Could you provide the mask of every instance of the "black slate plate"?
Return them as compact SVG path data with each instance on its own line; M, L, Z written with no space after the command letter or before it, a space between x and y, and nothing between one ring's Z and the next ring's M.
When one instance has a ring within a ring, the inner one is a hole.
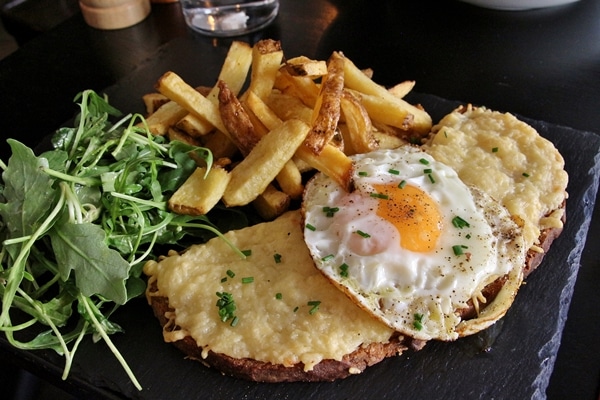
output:
M566 168L570 176L567 225L539 268L522 288L506 317L486 332L451 343L430 343L421 351L386 360L357 376L331 383L262 384L247 382L227 377L194 361L186 360L178 350L163 342L160 328L144 299L136 299L117 311L113 319L125 329L125 333L112 338L144 388L140 393L135 389L103 343L93 344L89 341L82 343L76 357L70 379L73 387L83 388L82 394L88 398L191 399L264 399L268 398L307 399L315 398L348 399L387 398L436 399L543 398L557 353L594 205L600 174L600 137L591 133L522 118L555 144L566 160ZM122 82L106 90L112 104L124 111L143 111L141 95L152 90L157 78L169 69L176 72L192 85L213 85L228 48L210 46L208 42L182 39L167 44L151 59ZM408 100L421 103L436 121L459 104L435 96L413 93ZM50 352L18 354L22 357L33 360L50 373L60 375L64 360Z

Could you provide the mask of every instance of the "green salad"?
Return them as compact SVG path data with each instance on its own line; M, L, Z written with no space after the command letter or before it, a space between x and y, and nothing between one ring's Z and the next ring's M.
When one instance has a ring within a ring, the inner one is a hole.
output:
M24 350L53 349L65 358L63 380L68 376L77 347L86 336L91 335L93 341L105 341L137 388L142 389L128 365L108 336L123 329L109 319L116 308L143 294L146 287L142 274L143 263L156 256L156 246L181 244L185 237L198 241L204 241L226 230L248 225L245 214L239 211L221 209L217 225L207 216L178 215L167 208L167 199L201 163L210 168L213 156L208 150L150 134L141 115L136 114L124 116L103 97L92 91L84 91L75 98L80 108L73 127L59 129L52 137L52 148L39 155L19 141L8 139L12 154L7 163L0 161L2 176L0 184L0 238L1 242L0 289L1 300L0 329L12 345Z

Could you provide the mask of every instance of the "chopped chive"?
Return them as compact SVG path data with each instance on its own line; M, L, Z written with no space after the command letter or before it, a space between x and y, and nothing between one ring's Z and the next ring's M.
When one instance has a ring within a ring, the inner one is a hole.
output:
M467 221L462 218L458 216L456 216L452 219L452 223L454 227L461 229L465 227L470 227L470 225Z
M273 255L275 263L281 263L281 258L282 258L281 254L280 254L277 253Z
M423 314L417 313L416 314L415 312L414 317L413 325L415 329L420 331L421 330L423 326L422 324Z
M308 229L312 231L315 231L316 229L317 228L312 225L308 223L305 225L306 229Z
M335 256L332 254L330 254L322 258L322 261L326 262L332 260Z
M250 249L246 249L248 250L242 250L242 254L243 254L247 257L251 255L252 254L252 250Z
M370 197L382 199L386 200L390 197L388 195L379 193L370 193Z
M530 177L530 174L529 174L525 172L522 174L522 176L527 178Z
M358 231L354 232L364 238L370 238L371 236L371 235L367 233L360 230L356 230Z
M458 256L465 254L463 250L468 248L467 246L463 245L454 245L452 248L455 255Z
M344 277L348 277L349 274L348 273L349 266L345 263L344 263L339 267L340 271L340 276Z
M296 306L293 311L295 314L298 310L299 308L300 307Z
M418 161L422 164L425 165L429 165L429 161L427 159L423 158L422 158Z
M400 173L400 171L395 169L390 169L387 171L391 174L395 175L399 175Z
M235 273L231 270L227 270L226 273L230 278L231 278L235 277Z
M447 138L448 137L447 132L447 131L442 132L444 133L444 137Z
M236 307L235 302L231 293L223 292L216 292L218 299L216 305L218 308L218 314L222 322L225 322L233 318L232 325L233 327L237 323L235 313Z
M471 237L471 234L467 234L466 237L468 239L472 238Z
M330 207L327 206L323 207L323 212L325 212L327 217L333 217L335 213L339 211L339 207Z
M239 319L236 315L231 322L230 326L234 327L238 324L239 320Z
M283 296L282 297L282 293L278 293L280 292L276 293L275 297L277 300L281 300Z
M248 277L243 277L241 281L242 281L243 284L251 283L254 282L254 277L250 277L252 276Z
M434 184L435 182L435 180L432 174L430 173L428 174L427 175L431 183Z
M309 311L310 316L311 315L315 314L318 310L321 303L321 301L310 301L306 304L312 307L311 308Z
M358 174L359 176L364 177L368 176L368 172L364 171L359 171Z
M431 174L433 171L434 170L427 168L429 169L424 169L424 173L427 174Z
M222 283L226 282L228 278L227 277L223 277L222 279L221 277L221 283Z
M398 188L402 189L403 188L406 186L407 182L404 180L403 180L398 184Z
M492 150L492 152L496 153L497 151L498 153L499 148L497 147L493 147Z

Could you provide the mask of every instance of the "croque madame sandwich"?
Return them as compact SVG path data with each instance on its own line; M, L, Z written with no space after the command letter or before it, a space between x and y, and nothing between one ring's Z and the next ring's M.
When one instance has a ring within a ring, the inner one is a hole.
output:
M247 255L243 259L220 237L148 263L143 270L149 276L147 298L163 328L164 339L178 347L188 356L232 376L263 382L334 380L356 374L387 357L419 349L429 340L449 341L481 331L501 318L511 305L525 276L538 266L554 239L560 234L565 218L567 176L560 153L531 127L511 115L465 105L452 112L435 125L421 146L407 145L354 155L354 191L347 192L323 173L316 173L307 184L300 210L289 211L277 219L225 234L228 240Z

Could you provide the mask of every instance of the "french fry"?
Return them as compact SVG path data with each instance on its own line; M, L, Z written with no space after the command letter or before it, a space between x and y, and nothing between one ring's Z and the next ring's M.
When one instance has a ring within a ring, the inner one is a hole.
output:
M275 178L279 172L300 146L311 128L300 120L287 120L263 137L247 156L231 171L231 179L223 196L224 203L228 206L239 206L248 204L257 198Z
M162 106L147 118L146 117L146 122L150 131L152 134L161 136L167 134L170 127L174 125L189 112L174 101L169 101Z
M303 144L296 152L295 157L304 164L323 172L333 178L343 187L349 190L352 186L353 163L342 151L331 144L327 144L318 156L316 155ZM268 106L256 97L248 96L247 100L254 112L268 129L274 129L282 122ZM284 189L282 184L282 189L287 193L300 192L301 184L301 173L298 167L299 162L290 161L295 164L294 173L295 177L290 183L289 179L285 180L289 184L297 189L293 190L290 188ZM305 165L303 168L307 169ZM280 179L277 181L281 183Z
M246 43L238 41L233 41L229 49L226 57L220 71L217 82L222 81L226 82L230 90L237 96L241 90L246 80L252 61L252 47ZM178 122L178 127L192 136L197 137L204 135L213 130L214 126L205 119L193 114L188 114ZM219 87L216 85L203 93L201 92L208 100L215 104L218 104L218 99Z
M326 144L319 155L315 155L311 150L304 146L300 146L296 152L296 156L305 163L327 175L334 180L343 188L350 193L354 188L354 184L353 179L354 167L351 159L343 151L330 144Z
M344 59L339 53L334 52L328 61L327 66L328 71L321 86L321 90L317 99L313 113L312 124L312 128L305 142L305 146L318 155L322 149L334 136L340 116L340 101L344 86Z
M282 123L282 119L258 96L252 91L247 91L245 99L245 103L247 106L264 126L269 130L274 129Z
M219 102L219 111L223 122L234 144L240 149L241 153L245 156L249 153L259 141L261 137L256 133L255 128L246 111L238 99L229 89L227 85L224 81L219 81L217 85L220 90L218 98Z
M226 187L219 187L220 199L228 207L252 204L263 219L273 219L289 208L291 200L301 198L304 189L302 172L318 170L332 178L347 191L353 191L354 164L348 155L368 152L380 148L394 148L427 134L431 127L431 118L422 108L410 104L403 99L414 87L414 81L404 81L388 89L372 81L373 69L360 70L340 52L333 52L327 62L301 56L286 60L278 41L262 40L251 46L233 41L215 87L195 90L173 72L167 72L157 82L158 93L145 96L146 109L154 111L147 119L156 114L155 129L175 140L183 140L206 147L218 161L213 168L223 171L231 165L236 165L228 174ZM210 208L187 204L176 206L183 212L194 213ZM189 185L201 185L190 178ZM241 92L248 80L248 90ZM161 117L160 110L166 115Z
M348 91L344 91L341 100L341 109L347 127L348 137L346 141L352 149L353 153L364 153L372 151L378 148L378 143L372 133L373 129L370 118L366 110L362 105L359 99Z
M377 141L380 149L393 149L409 143L408 141L398 136L388 134L388 133L377 131L373 131L373 135Z
M287 194L281 191L277 190L274 186L269 184L262 194L257 197L252 203L253 206L258 213L263 219L268 220L274 219L289 209L291 199Z
M242 89L245 83L252 63L253 55L253 48L247 43L239 41L233 41L228 51L228 53L221 68L217 81L222 81L226 82L231 91L237 96ZM219 90L216 84L206 96L210 101L216 104L218 103L218 96Z
M362 102L372 119L406 130L422 135L429 133L432 125L432 120L428 113L396 96L390 92L384 87L376 83L366 75L349 59L345 57L344 68L345 87L360 92Z
M293 160L289 160L284 166L281 171L277 174L276 179L283 192L290 196L293 199L301 198L304 188L301 174L297 166ZM276 129L282 122L274 112L256 95L252 91L248 91L246 98L246 103L248 107L264 127L269 130Z
M181 131L176 128L171 127L168 130L167 136L170 142L175 140L190 144L196 146L200 146L201 144L194 138L190 136L186 133Z
M389 92L395 96L399 98L404 98L407 94L411 92L415 85L415 81L412 80L408 81L408 80L397 84L394 86L388 89Z
M235 155L239 153L239 149L237 147L226 135L219 131L214 131L202 137L203 141L203 147L209 149L213 155L213 159L226 158L233 159Z
M169 208L176 213L190 215L205 215L216 205L221 198L230 180L230 175L225 169L214 166L207 173L205 167L198 167L178 189L171 197L168 202Z
M280 67L283 59L283 52L279 41L269 40L261 40L254 45L253 49L252 64L250 85L248 90L254 93L259 97L263 99L269 96L272 90Z
M311 123L312 113L312 109L305 105L300 98L288 94L284 94L276 92L273 92L266 101L267 106L282 120L293 119L291 118L299 119L309 124Z
M378 96L355 92L360 98L362 103L372 120L398 128L403 131L420 136L426 135L431 130L431 118L423 111L399 98L395 98L397 101L405 103L391 102L384 98ZM422 116L421 120L416 120L418 115ZM425 122L425 114L430 122Z
M193 88L174 72L169 71L159 78L156 86L158 91L177 103L191 113L205 119L223 133L227 132L224 126L219 113L218 104L212 102Z
M303 56L299 56L288 60L285 63L285 68L288 73L293 76L298 76L309 77L313 79L320 77L327 74L327 65L325 61L319 60L313 60L307 57Z
M187 133L193 137L199 138L205 135L214 130L214 126L204 119L199 116L189 113L188 113L176 123L176 127Z
M281 68L276 78L274 87L283 93L298 98L307 106L313 109L320 91L320 87L313 80L313 79L307 76L292 76L283 68Z
M142 96L142 99L145 106L147 115L153 114L156 110L169 101L167 97L159 93L149 93Z
M176 123L176 127L181 130L185 132L192 137L198 138L214 130L214 126L204 119L189 113L188 113ZM207 96L210 92L212 88L204 86L195 87L197 91L204 96Z

